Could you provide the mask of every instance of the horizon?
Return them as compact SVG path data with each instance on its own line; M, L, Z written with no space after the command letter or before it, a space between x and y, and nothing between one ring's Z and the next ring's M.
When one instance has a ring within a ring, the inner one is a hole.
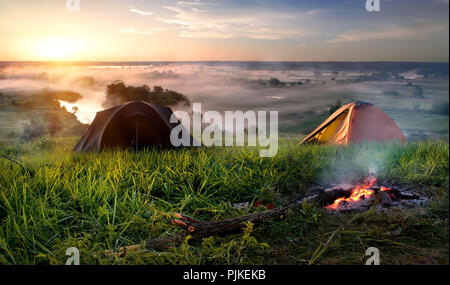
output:
M321 61L319 60L311 61L307 60L303 61L299 60L129 60L125 61L119 60L111 60L107 61L101 60L82 60L76 61L52 60L0 60L0 63L49 63L62 64L85 63L106 63L104 62L113 63L216 63L214 62L222 63L249 63L253 62L268 63L408 63L413 64L415 63L420 64L424 63L443 64L449 64L450 61L398 61L394 60L388 61L383 60L377 61L363 61L365 60L357 61L339 61L325 60Z

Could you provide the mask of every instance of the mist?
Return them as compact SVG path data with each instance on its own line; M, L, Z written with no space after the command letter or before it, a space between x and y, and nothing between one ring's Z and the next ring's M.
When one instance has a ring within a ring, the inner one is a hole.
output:
M277 63L209 63L187 62L181 63L167 62L169 63L129 64L108 63L104 64L50 64L38 63L4 64L0 69L0 92L17 94L45 89L56 90L67 90L79 93L83 97L75 102L59 101L70 113L73 107L77 107L76 115L79 121L86 124L91 123L97 112L103 110L106 96L106 87L117 80L121 80L127 85L135 86L148 85L149 87L160 86L186 95L191 102L202 103L203 110L214 110L219 112L239 110L243 111L252 110L279 111L281 131L297 133L307 133L329 115L329 105L339 100L345 103L358 100L375 104L393 118L404 132L409 133L416 131L422 132L427 127L422 124L416 128L405 118L405 112L413 112L415 108L429 109L434 101L448 95L448 74L439 74L443 78L432 81L417 75L421 68L403 70L397 67L396 71L408 74L408 79L397 80L394 75L384 80L370 80L370 77L379 72L374 66L372 72L367 66L350 68L342 64L306 64L302 66ZM425 90L425 98L414 98L414 103L407 98L411 92L406 86L407 81L421 84ZM401 91L399 96L387 96L384 92L389 88L396 88ZM187 109L182 106L171 106L174 111ZM448 124L438 130L448 134ZM280 82L277 86L270 83L275 77ZM367 76L369 80L358 80ZM441 125L441 118L436 119Z

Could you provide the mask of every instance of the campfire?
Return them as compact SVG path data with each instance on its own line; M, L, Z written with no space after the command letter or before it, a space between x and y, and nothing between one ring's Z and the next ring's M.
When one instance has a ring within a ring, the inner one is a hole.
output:
M356 211L360 212L365 211L374 205L380 209L394 207L403 208L421 206L427 199L424 197L412 192L411 189L398 190L393 187L386 187L377 185L377 180L374 174L369 174L361 185L355 185L343 184L327 189L320 187L311 191L317 192L317 194L296 200L282 207L275 208L272 203L264 205L269 210L216 221L203 221L178 213L173 213L174 218L171 223L181 227L185 230L172 235L160 237L146 241L145 248L150 249L163 250L175 244L179 244L185 240L188 235L194 238L202 238L217 235L221 235L234 232L241 229L249 222L255 224L259 224L267 220L277 218L282 218L289 211L293 211L302 209L305 201L311 204L321 206L333 213L337 213L347 211ZM117 254L121 256L132 250L140 249L143 245L133 245L126 247L120 248ZM251 204L247 202L233 204L233 209L247 209ZM263 205L260 199L253 204L255 208Z
M324 190L325 194L322 203L327 210L331 212L354 211L360 211L368 209L370 206L375 205L379 208L400 207L409 207L423 204L427 198L425 198L409 191L403 191L388 187L377 185L377 179L373 174L369 174L360 185L341 184Z

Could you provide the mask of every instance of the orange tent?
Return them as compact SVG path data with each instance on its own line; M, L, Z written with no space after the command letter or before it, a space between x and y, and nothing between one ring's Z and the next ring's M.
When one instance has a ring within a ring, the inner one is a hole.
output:
M133 101L105 110L98 112L92 123L83 135L81 139L73 150L77 152L86 151L100 151L106 148L122 148L139 149L151 146L159 146L168 147L172 146L170 140L170 131L179 124L170 123L170 118L173 113L170 108L155 105L140 101ZM191 146L194 139L190 136Z
M352 102L342 107L335 112L308 136L299 143L301 144L314 142L325 143L341 144L357 143L367 141L372 141L385 142L393 140L397 140L403 142L407 142L399 128L391 118L381 110L375 106L369 103L357 102Z

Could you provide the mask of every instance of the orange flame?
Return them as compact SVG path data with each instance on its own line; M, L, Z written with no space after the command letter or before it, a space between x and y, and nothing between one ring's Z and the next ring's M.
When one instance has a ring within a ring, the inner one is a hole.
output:
M366 179L363 185L354 187L351 194L348 198L343 197L336 199L333 204L324 207L331 210L336 210L349 207L353 203L362 201L363 200L370 199L375 192L375 191L371 189L375 184L377 180L373 175L369 175ZM380 191L385 191L390 190L390 188L384 187L380 187Z

